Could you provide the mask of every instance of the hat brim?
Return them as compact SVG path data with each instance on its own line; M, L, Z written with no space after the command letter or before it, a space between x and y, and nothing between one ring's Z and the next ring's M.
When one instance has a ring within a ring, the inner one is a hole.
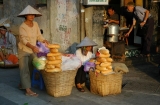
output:
M16 16L19 17L23 18L27 15L32 15L30 14L22 14L24 15L20 15ZM36 16L34 17L39 17L43 15L40 14L31 14Z
M85 37L81 42L81 43L76 46L78 47L91 46L97 46L97 43L96 43L87 37Z

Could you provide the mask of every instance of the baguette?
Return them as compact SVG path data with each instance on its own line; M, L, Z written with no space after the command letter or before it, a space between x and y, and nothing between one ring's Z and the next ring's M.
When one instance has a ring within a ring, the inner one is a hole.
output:
M101 62L96 61L95 64L97 65L101 64Z
M104 58L102 57L106 58L110 57L110 54L102 54L100 53L99 57L101 57Z
M50 51L52 53L57 53L58 51L59 50L55 48L51 48Z
M61 72L61 69L59 68L55 68L51 69L45 69L46 72Z
M106 71L101 71L102 74L106 75L114 71L110 70L104 70Z
M56 60L57 59L53 56L47 56L47 60L50 61Z
M54 66L57 68L61 68L61 64L58 64Z
M105 55L109 54L109 51L106 49L100 49L98 52Z
M58 52L56 53L48 53L47 56L58 56L62 54Z
M62 60L60 60L48 61L47 59L46 63L50 65L54 65L61 64Z
M46 67L47 69L51 69L56 68L54 67L56 66L47 64Z
M55 56L56 61L57 60L61 60L62 58L62 56L60 54L59 56Z
M105 67L101 67L100 65L96 65L96 69L104 71L102 70L109 70Z
M46 47L51 48L58 48L56 49L60 48L60 45L59 44L48 44L48 46Z
M104 62L106 63L101 63L100 66L103 67L107 67L111 65L111 63L109 62Z
M113 59L111 58L107 58L108 63L109 62L113 62Z
M105 58L100 58L100 57L96 59L98 62L106 62L108 60Z

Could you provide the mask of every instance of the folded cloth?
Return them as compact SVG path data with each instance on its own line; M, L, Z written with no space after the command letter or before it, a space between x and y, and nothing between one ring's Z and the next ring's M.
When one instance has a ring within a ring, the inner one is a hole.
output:
M123 63L112 63L113 71L117 73L120 73L124 74L129 72L128 67Z

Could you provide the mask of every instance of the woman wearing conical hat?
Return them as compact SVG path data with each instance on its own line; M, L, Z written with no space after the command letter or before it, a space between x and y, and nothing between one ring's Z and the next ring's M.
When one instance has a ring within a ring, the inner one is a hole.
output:
M36 41L39 41L48 44L48 41L44 39L45 38L41 35L39 27L37 23L37 22L34 21L35 16L36 17L43 16L39 12L29 5L17 16L20 17L25 18L24 22L20 25L19 30L19 38L20 42L18 44L19 62L20 75L21 83L21 88L26 90L26 95L33 96L38 96L38 94L32 91L31 88L31 78L30 78L33 68L32 61L35 56L36 55L34 54L39 52L39 50L36 46Z
M92 58L96 57L95 56L93 53L93 46L94 46L98 45L93 41L87 37L85 37L81 42L78 46L77 44L77 47L80 48L76 50L76 56L81 60L82 64L82 66L78 69L75 79L75 84L77 88L80 92L84 92L85 91L83 87L81 86L84 82L85 84L86 78L86 72L84 70L84 64Z

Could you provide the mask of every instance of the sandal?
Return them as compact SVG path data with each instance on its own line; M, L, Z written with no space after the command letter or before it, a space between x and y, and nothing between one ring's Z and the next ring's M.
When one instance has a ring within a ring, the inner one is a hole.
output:
M77 86L77 88L80 92L84 92L86 91L82 88L78 88Z
M32 94L26 93L26 96L30 96L37 97L39 95L36 93L30 93Z

